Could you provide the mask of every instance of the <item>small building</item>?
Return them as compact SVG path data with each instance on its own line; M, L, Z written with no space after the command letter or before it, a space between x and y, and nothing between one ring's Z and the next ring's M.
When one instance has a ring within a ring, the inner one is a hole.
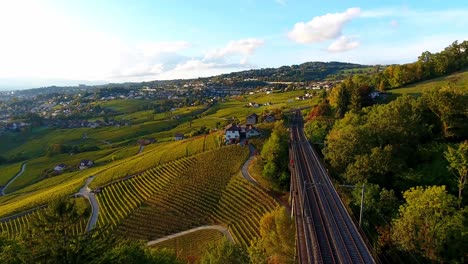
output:
M93 166L94 164L95 163L91 160L85 160L87 159L83 160L82 160L79 165L79 168L80 170L87 169Z
M66 167L66 165L64 164L57 164L59 165L55 166L54 171L58 172L62 172Z
M248 116L247 116L246 120L246 124L249 125L253 125L257 123L258 119L258 115L254 113L252 114Z
M263 122L270 123L275 121L275 117L272 115L270 114L266 114L268 115L264 115L263 118Z
M224 131L224 136L225 142L226 144L237 143L240 139L241 127L231 124L227 126Z
M141 146L144 146L155 143L156 141L157 140L153 138L145 139L142 138L137 140L137 144Z
M245 134L246 134L246 138L249 138L261 135L261 133L255 128L247 128Z
M176 141L181 140L185 139L184 138L184 135L179 133L176 133L174 137Z

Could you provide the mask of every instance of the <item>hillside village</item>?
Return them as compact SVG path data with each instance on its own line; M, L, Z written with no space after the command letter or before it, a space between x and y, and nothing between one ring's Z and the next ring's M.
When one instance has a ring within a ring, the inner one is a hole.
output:
M117 100L140 100L144 101L155 100L165 101L165 107L154 108L155 112L172 110L184 106L193 106L203 104L212 104L231 96L238 96L261 93L270 94L274 92L283 92L303 89L305 92L303 96L298 96L295 100L304 100L312 98L319 90L329 90L338 82L332 81L306 82L286 82L264 83L258 87L249 85L241 86L234 86L215 83L211 80L203 81L192 80L187 82L161 84L152 88L146 85L136 88L97 88L93 91L81 91L77 93L66 94L24 95L20 92L2 92L1 99L12 99L8 101L0 101L0 134L10 131L20 131L26 129L30 126L41 126L63 128L70 128L89 127L93 128L105 126L126 126L131 125L131 121L123 119L116 120L111 117L117 112L110 107L101 107L102 103ZM249 102L247 106L256 108L260 105L254 102ZM256 80L246 79L245 83L253 83L258 84ZM231 77L226 77L223 81L230 81Z

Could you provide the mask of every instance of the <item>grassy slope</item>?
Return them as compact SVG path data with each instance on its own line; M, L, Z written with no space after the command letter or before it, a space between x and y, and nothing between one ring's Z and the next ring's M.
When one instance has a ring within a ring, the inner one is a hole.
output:
M1 165L0 168L0 186L3 186L20 171L22 162L20 162L16 163L7 165Z
M63 163L67 165L67 167L74 167L74 171L79 169L77 167L81 160L85 159L89 159L94 161L98 160L107 156L115 150L104 150L82 153L74 154L76 155L63 154L50 157L42 157L31 160L27 162L25 170L22 175L19 176L5 191L9 193L23 188L48 177L44 173L44 171L53 169L57 164Z
M446 76L410 85L397 89L389 90L389 92L396 95L400 95L407 94L419 96L425 91L428 91L435 88L451 85L455 87L468 87L468 71L463 71Z

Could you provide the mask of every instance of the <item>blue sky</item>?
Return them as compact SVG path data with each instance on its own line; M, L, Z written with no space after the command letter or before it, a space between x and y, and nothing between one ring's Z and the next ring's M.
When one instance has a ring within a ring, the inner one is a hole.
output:
M155 1L66 1L0 1L0 88L21 88L51 85L74 85L85 82L116 82L199 77L246 69L298 64L308 61L340 61L367 64L380 64L403 63L414 61L424 51L438 52L456 40L468 40L468 4L463 1L343 1L339 0L323 1L263 0L211 1L204 0L194 1L165 0Z

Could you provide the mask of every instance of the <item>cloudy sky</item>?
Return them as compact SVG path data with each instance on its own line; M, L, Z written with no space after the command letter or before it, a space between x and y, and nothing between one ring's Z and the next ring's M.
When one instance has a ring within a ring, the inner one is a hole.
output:
M456 40L468 40L468 6L464 0L425 1L371 0L366 1L264 0L209 1L165 0L137 1L75 0L40 1L2 0L0 4L0 88L26 88L50 85L74 85L87 82L117 82L198 77L254 68L273 67L302 63L308 61L340 61L367 64L380 64L413 62L424 51L438 52Z

